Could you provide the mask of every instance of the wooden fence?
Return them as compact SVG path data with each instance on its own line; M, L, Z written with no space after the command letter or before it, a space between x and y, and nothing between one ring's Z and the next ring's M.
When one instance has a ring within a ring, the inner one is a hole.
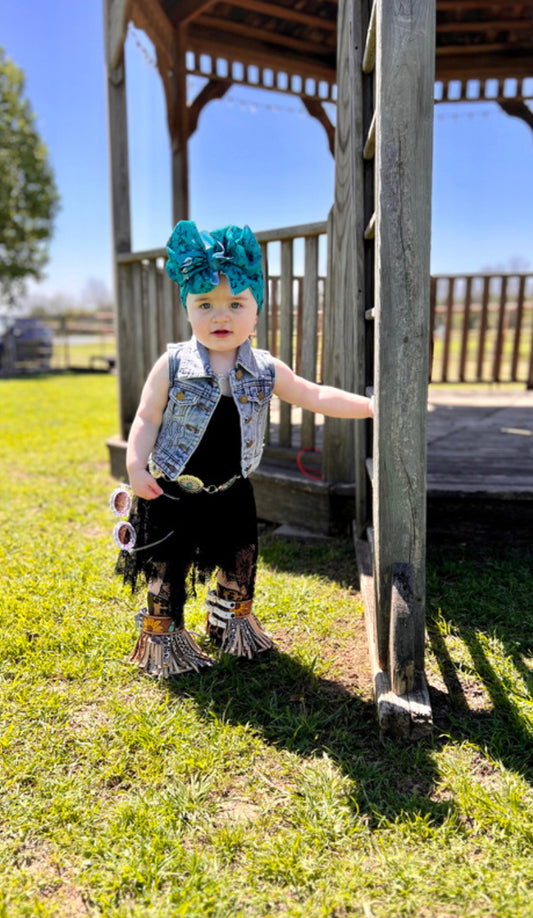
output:
M115 318L113 310L97 310L91 312L72 314L43 314L38 316L20 317L0 316L0 375L10 375L14 373L25 372L77 369L110 370L115 366Z
M458 275L432 277L431 292L432 363L431 382L516 382L525 383L528 388L533 388L533 273L514 274Z
M268 349L306 379L322 382L324 365L323 329L326 298L326 243L327 223L322 222L256 234L262 249L265 276L268 280L265 302L257 328L257 346ZM313 448L317 440L317 425L321 420L310 411L296 411L288 403L275 401L267 434L267 447L289 448L296 446L303 448Z

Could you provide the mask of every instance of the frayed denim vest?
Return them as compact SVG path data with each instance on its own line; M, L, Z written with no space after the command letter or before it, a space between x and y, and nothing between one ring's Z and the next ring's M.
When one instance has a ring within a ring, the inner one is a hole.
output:
M168 402L163 414L162 422L151 457L150 468L154 465L173 481L178 477L199 444L221 396L220 386L210 365L207 349L193 336L188 342L168 345L170 389ZM270 400L272 396L275 378L275 371L272 358L268 351L253 349L248 339L239 349L235 366L229 373L229 382L233 398L239 412L241 433L241 474L247 478L259 465L263 450L263 442Z

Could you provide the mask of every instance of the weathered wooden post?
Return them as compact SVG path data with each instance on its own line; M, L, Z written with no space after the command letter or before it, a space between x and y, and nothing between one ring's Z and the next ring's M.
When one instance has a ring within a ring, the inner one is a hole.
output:
M354 38L344 53L352 54L364 75L356 78L354 93L360 93L362 115L353 121L353 155L373 166L373 195L363 181L367 174L361 171L360 212L365 212L357 227L356 244L364 266L359 273L365 291L364 306L358 310L358 334L366 368L365 381L372 377L376 400L372 442L365 463L372 480L372 526L368 527L364 505L358 502L357 549L380 722L382 733L416 737L431 729L431 711L424 679L425 607L426 463L426 424L429 359L431 170L435 36L435 0L374 0L370 13L366 0L355 3L353 19ZM359 438L357 453L363 458L366 440ZM340 0L339 11L353 7L349 0Z
M131 251L131 229L125 64L123 50L125 22L124 13L124 0L104 0L103 7L105 54L107 77L107 102L110 169L114 280L115 296L115 327L117 346L117 361L120 432L122 437L127 437L127 420L132 418L136 409L132 396L132 389L128 379L128 371L138 336L138 330L127 318L126 311L131 298L130 273L118 265L117 256Z
M174 55L174 64L170 79L171 89L169 103L169 127L172 155L172 207L173 225L180 220L189 218L189 186L188 143L189 135L188 118L189 114L186 95L185 38L185 24L181 23L176 29L173 45Z
M325 321L326 357L324 369L324 382L353 391L363 392L365 385L364 360L364 344L356 318L356 314L364 310L364 263L362 249L357 240L362 239L364 227L360 193L363 183L363 168L360 144L362 133L362 49L358 38L356 8L361 0L340 0L338 7L337 38L337 121L335 135L335 201L328 229L328 298ZM326 481L352 481L354 474L354 441L353 424L326 417L324 429L323 476ZM355 469L358 500L366 493L365 468L358 461Z
M415 668L424 670L425 610L426 465L426 431L429 348L430 240L433 106L435 4L430 0L414 0L408 5L398 0L378 0L376 27L376 210L375 381L377 393L377 408L374 429L374 476L373 513L375 533L376 605L380 634L387 637L382 656L386 659L390 618L392 567L397 562L413 564L415 631Z

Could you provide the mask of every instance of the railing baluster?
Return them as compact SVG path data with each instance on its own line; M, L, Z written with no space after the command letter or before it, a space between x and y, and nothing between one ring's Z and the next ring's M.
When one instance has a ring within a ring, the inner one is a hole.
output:
M465 382L467 373L467 363L470 317L471 299L472 281L472 277L467 277L466 282L464 305L463 310L462 333L459 374L459 378L461 382Z
M448 292L446 312L446 322L444 340L444 347L442 364L441 379L442 382L447 382L449 374L449 366L450 350L453 321L453 313L455 282L455 278L452 277L448 279Z
M430 353L429 376L431 382L434 376L434 360L435 342L436 320L437 292L437 279L432 276L430 287Z
M315 382L317 371L317 335L318 303L318 237L314 236L305 240L304 278L303 285L303 331L302 354L302 376ZM302 447L315 447L315 415L305 410L302 415Z
M507 276L502 276L501 281L497 330L494 353L492 376L493 381L499 382L500 380L503 355L503 350L505 333L506 313Z
M281 244L281 266L279 332L280 339L279 354L281 360L292 368L293 362L293 240L283 240ZM291 447L291 404L281 401L279 407L280 416L279 429L279 445L285 447Z
M276 357L278 353L277 341L278 331L278 305L279 301L278 297L279 277L271 277L271 289L272 297L270 307L270 351L272 356Z
M303 278L298 276L295 280L297 287L296 305L297 309L296 338L296 343L295 372L300 376L302 372L302 349L303 327Z
M261 244L262 260L263 274L265 279L264 290L264 304L257 323L256 333L257 335L257 346L261 349L268 349L269 313L270 306L269 285L268 280L269 274L267 242Z
M160 354L158 327L158 318L159 310L157 280L157 270L155 258L148 262L146 269L146 278L144 311L147 317L147 346L146 350L147 356L147 361L150 367L154 365Z
M531 298L528 303L529 309L529 320L530 326L528 339L529 353L528 369L527 374L526 385L528 389L533 389L533 289L532 276L529 276L528 280L530 281L529 287L529 291ZM527 280L526 282L526 295L527 293Z
M515 383L518 379L518 373L520 350L520 345L521 341L524 315L524 308L526 281L525 275L522 275L519 280L519 286L517 295L515 323L513 347L511 371L511 380Z
M479 342L477 368L477 381L482 383L484 376L484 361L486 340L488 324L488 309L490 294L490 277L486 276L484 280L479 331Z
M326 278L320 276L319 281L319 294L318 330L317 337L319 348L318 373L318 381L322 383L324 379L325 355L324 324L326 295Z

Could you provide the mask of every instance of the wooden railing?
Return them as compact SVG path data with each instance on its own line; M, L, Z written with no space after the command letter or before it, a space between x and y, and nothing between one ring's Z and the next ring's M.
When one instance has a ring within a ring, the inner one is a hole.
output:
M262 249L265 276L268 280L264 305L257 328L257 346L268 350L291 367L300 375L312 381L322 381L324 364L323 329L326 294L326 242L327 222L256 233ZM275 400L267 435L267 446L283 448L299 447L312 448L316 443L317 417L309 411L297 412L289 404Z
M533 389L533 274L501 274L493 275L433 276L431 286L432 382L521 382ZM326 222L256 233L262 251L266 278L265 304L258 323L255 344L283 360L306 378L322 382L326 347L323 334L326 297ZM125 436L133 418L144 381L151 367L168 342L189 338L190 328L179 300L178 288L168 277L164 269L166 250L159 249L117 256L121 307L118 311L118 338L120 369L121 414ZM317 446L321 419L308 412L300 412L275 399L266 441L272 450Z
M533 274L454 275L433 277L431 288L432 367L431 382L521 382L533 389Z

